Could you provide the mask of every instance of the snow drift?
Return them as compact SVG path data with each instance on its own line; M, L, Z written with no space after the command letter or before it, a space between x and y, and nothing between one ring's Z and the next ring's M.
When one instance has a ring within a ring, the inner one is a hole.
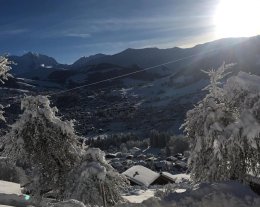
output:
M124 206L156 207L162 206L163 207L225 207L260 207L260 197L256 194L247 186L237 182L229 181L230 182L214 183L202 183L194 186L193 188L189 189L183 193L176 193L178 192L171 193L164 197L160 199L156 198L152 198L147 200L140 204L129 204ZM117 206L123 206L122 204Z

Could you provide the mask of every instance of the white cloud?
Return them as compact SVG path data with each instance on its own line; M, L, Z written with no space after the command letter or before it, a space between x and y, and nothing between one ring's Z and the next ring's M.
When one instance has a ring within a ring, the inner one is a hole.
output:
M4 30L0 31L0 35L2 36L9 35L16 35L24 33L28 31L27 29L11 29L7 30Z
M73 37L88 38L92 36L88 33L67 33L69 34L65 34L65 36L72 37Z

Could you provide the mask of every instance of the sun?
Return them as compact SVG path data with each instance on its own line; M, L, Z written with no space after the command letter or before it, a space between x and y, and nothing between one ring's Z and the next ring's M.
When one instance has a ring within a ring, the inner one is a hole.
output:
M232 37L247 37L256 35L260 34L260 0L220 0L219 4L216 11L214 18L214 24L216 29L215 34L217 38Z

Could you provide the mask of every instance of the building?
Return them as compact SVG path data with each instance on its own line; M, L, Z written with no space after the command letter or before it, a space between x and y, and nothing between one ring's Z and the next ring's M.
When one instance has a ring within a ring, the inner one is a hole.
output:
M168 173L158 173L151 170L143 166L139 165L135 165L124 172L122 174L126 176L129 181L130 181L131 185L137 185L149 187L151 185L164 185L170 183L174 183L176 177L170 175L172 174Z

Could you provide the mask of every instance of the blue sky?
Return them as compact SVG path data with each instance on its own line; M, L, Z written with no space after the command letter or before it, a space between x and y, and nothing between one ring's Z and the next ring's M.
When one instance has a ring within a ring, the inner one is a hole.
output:
M71 63L82 56L86 56L97 53L113 54L128 48L137 48L152 47L167 48L177 46L187 47L198 43L210 41L214 39L214 30L213 17L217 6L218 0L0 0L1 5L0 10L0 53L7 53L19 55L31 51L46 54L55 58L62 63Z

